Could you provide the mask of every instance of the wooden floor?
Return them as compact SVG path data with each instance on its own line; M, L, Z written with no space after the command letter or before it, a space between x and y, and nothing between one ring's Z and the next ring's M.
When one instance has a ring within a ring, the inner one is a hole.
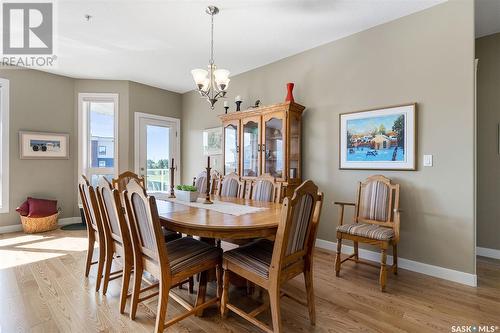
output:
M377 283L378 273L376 269L364 265L344 264L340 279L335 277L333 269L334 254L318 250L315 259L314 279L316 294L317 324L314 328L309 325L306 309L286 298L282 301L282 316L285 332L452 332L452 325L477 325L500 326L500 261L478 258L479 288L473 288L403 270L396 277L391 275L388 280L387 294L379 292ZM140 305L136 321L131 321L127 315L119 315L118 307L120 279L112 281L107 296L94 292L95 278L95 267L88 279L84 279L85 231L63 231L59 230L41 235L29 236L18 233L0 235L0 332L149 332L153 330L157 300L152 299L145 305ZM216 307L207 309L204 318L190 317L166 330L168 332L257 332L256 328L232 314L224 322L220 319ZM230 297L246 309L258 304L258 294L252 299L245 297L242 289L232 289ZM299 277L290 282L285 288L299 294L303 293L303 279ZM183 310L172 300L168 310L170 316ZM178 291L188 297L186 290ZM263 319L268 320L268 314L263 314Z

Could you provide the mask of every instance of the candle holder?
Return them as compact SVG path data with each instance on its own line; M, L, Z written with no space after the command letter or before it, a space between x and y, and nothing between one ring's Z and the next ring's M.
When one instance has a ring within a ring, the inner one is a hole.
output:
M175 170L174 163L174 159L172 158L170 170L170 193L168 197L169 198L176 198L174 188L174 174Z
M228 112L229 106L224 106L225 112L226 115Z
M209 165L206 168L206 175L207 173L206 180L206 194L204 204L213 204L213 203L210 198L210 192L211 176L210 174L211 168Z
M236 111L241 111L240 108L242 101L238 101L234 102L236 103Z

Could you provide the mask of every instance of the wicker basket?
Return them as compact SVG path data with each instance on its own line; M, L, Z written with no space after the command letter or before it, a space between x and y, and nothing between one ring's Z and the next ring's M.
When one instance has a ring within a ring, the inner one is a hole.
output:
M57 229L58 225L58 220L59 212L55 214L45 217L33 218L35 217L20 216L23 229L25 233L37 233L44 232L52 230Z

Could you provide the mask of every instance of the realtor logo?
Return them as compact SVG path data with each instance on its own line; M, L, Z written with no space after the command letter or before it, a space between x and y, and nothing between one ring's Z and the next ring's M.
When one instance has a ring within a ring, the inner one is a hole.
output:
M52 54L53 50L53 3L3 3L3 54Z

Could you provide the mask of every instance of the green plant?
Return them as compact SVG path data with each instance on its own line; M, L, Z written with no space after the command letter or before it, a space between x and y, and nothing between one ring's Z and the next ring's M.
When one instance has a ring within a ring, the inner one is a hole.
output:
M177 185L176 188L178 190L194 192L198 191L197 190L197 188L195 186L189 185Z

